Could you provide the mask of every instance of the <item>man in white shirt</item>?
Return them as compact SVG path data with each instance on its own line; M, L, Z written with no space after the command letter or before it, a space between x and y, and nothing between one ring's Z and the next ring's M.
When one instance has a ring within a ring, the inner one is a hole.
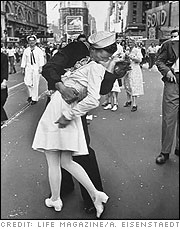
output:
M40 48L36 46L36 43L37 39L35 35L31 35L27 37L27 39L29 46L24 50L21 63L22 73L24 76L24 82L28 88L29 96L27 100L31 105L33 105L37 103L38 99L38 89L39 85L40 75L42 71L42 67L44 64L44 57L43 52Z
M147 53L149 61L149 69L151 69L155 63L155 60L157 51L156 46L154 42L153 41L149 47L148 46Z
M7 50L8 59L10 66L10 70L9 74L11 74L16 73L15 64L15 55L16 51L15 50L12 46L13 45L9 45L8 49Z

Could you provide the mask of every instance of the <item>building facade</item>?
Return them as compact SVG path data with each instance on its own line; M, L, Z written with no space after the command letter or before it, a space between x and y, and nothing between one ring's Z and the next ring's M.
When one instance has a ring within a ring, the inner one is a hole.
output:
M169 39L170 37L170 31L174 29L178 29L179 31L179 1L170 1L170 2L163 4L157 6L147 11L147 22L146 37L149 39L161 39L159 40Z
M13 43L14 42L18 43L19 42L23 44L27 41L26 40L27 35L34 34L39 38L40 38L41 42L45 42L48 35L47 32L47 22L46 5L46 1L1 1L1 42L5 42L5 46L9 42Z
M105 30L115 32L119 34L119 36L126 37L132 37L136 39L148 38L149 39L164 39L168 38L172 29L179 29L179 1L110 1L110 5L108 11L108 15Z
M88 16L88 22L89 28L87 36L88 36L96 32L97 32L96 25L96 21L94 17L90 14Z
M68 38L73 39L77 37L78 35L84 33L87 37L90 33L90 31L95 30L94 26L96 20L89 16L89 12L88 5L86 1L60 1L59 16L60 14L59 21L59 25L60 35L61 39L68 40ZM93 28L90 28L92 24Z
M141 38L146 36L146 10L151 9L152 7L152 1L123 1L122 4L120 21L121 25L121 34L122 32L124 36L128 37L137 37Z

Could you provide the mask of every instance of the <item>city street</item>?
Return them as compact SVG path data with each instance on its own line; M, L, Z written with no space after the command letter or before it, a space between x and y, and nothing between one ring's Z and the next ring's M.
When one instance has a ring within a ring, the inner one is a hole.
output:
M102 219L120 219L131 219L162 220L179 219L179 158L172 152L170 159L165 165L156 165L155 160L156 156L160 153L161 147L160 143L161 135L161 108L163 85L160 74L155 67L150 71L143 66L144 88L145 94L137 99L138 110L135 112L131 112L130 108L122 107L126 100L126 96L124 88L119 95L119 106L117 111L103 110L102 105L90 112L93 116L93 120L89 122L89 130L91 138L91 146L95 150L103 183L104 189L110 198L107 204ZM74 192L63 199L64 206L61 212L56 212L51 208L47 208L44 203L45 198L49 196L50 191L47 174L47 164L44 154L32 150L31 146L38 121L45 107L46 99L45 92L47 88L44 78L40 79L39 102L33 106L29 106L27 102L27 90L23 82L23 77L20 72L20 67L18 66L17 73L9 76L9 96L5 106L9 119L6 126L1 127L1 219L41 219L46 220L65 219L95 219L95 215L89 215L84 212L83 208L83 204L78 183L75 180L75 188Z

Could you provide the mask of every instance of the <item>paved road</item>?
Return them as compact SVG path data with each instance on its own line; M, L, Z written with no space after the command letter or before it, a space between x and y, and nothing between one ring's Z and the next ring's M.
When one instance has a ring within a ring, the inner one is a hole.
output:
M131 112L129 108L122 107L126 97L124 89L119 95L119 108L116 112L108 111L104 111L101 106L91 112L94 117L89 126L91 138L91 145L95 149L102 177L104 189L110 198L102 219L179 219L179 158L172 153L169 162L161 166L155 164L155 158L160 150L161 122L161 110L162 92L163 84L161 80L161 76L156 70L150 71L143 68L145 95L138 98L138 112ZM63 210L59 213L44 206L44 200L49 194L49 186L47 178L47 165L44 155L32 150L31 146L36 126L41 115L45 107L46 97L42 96L36 105L26 107L27 89L22 85L16 88L13 95L9 96L7 103L5 107L11 120L8 124L1 129L1 141L2 145L1 162L1 219L94 219L94 215L88 215L83 212L83 205L78 184L75 180L76 187L74 192L69 196L63 199L64 205ZM45 81L41 78L40 95L46 88ZM18 84L22 82L21 74L18 73L12 76L15 80L19 79ZM17 117L12 118L16 113Z

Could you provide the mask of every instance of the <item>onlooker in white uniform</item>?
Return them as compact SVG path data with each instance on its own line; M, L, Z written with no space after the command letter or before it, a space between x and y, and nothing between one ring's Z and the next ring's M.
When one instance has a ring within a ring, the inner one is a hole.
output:
M27 101L33 105L38 102L38 91L40 76L42 69L43 64L44 66L44 57L43 52L40 48L36 46L36 43L37 39L35 35L31 35L27 37L27 40L29 44L29 48L28 46L24 51L22 58L21 65L22 70L22 74L25 75L24 80L24 81L27 86L29 94L28 100Z

